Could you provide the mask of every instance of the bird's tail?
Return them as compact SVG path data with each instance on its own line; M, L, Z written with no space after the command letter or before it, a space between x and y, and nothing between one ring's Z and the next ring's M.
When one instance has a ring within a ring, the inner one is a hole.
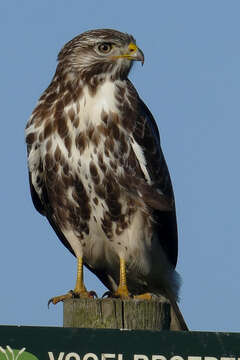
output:
M173 296L170 292L168 292L167 297L169 299L171 306L171 317L170 330L177 331L189 331L188 327L178 306L176 301Z

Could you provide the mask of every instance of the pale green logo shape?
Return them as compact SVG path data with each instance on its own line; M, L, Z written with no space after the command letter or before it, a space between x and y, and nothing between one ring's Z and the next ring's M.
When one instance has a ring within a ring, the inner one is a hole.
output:
M5 350L4 348L0 346L0 360L38 360L38 358L34 355L33 354L26 351L26 348L23 347L22 349L13 349L9 346L7 345Z

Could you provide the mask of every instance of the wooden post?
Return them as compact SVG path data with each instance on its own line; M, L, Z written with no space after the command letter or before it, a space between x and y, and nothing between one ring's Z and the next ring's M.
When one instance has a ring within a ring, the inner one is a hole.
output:
M172 315L171 306L167 300L160 298L149 301L150 300L124 300L108 298L104 299L69 299L64 301L64 306L63 327L90 328L121 329L127 329L132 330L136 329L147 330L179 330L178 325Z

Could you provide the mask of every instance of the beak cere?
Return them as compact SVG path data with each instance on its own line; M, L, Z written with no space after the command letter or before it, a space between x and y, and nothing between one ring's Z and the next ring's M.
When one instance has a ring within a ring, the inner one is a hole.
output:
M128 46L128 51L129 49L128 55L127 53L129 59L137 61L141 61L142 65L144 64L144 55L142 51L137 46L137 45L131 42Z
M126 58L130 60L137 61L141 61L142 65L144 64L144 55L142 51L137 46L137 45L131 42L128 46L128 51L124 54L114 57L117 58Z

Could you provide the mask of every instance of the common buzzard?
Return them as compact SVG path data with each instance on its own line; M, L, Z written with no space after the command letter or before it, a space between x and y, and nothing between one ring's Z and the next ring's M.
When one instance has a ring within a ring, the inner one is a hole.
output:
M77 279L75 289L65 295L52 298L51 302L56 303L66 298L77 296L84 297L94 296L92 292L88 292L83 282L83 263L105 284L113 296L124 298L135 297L150 298L152 294L166 296L170 301L182 328L186 330L186 325L176 304L179 285L178 276L175 270L178 250L176 217L173 191L167 166L161 149L158 128L150 111L140 98L136 90L128 78L133 61L145 62L143 53L137 46L134 38L130 35L109 29L99 29L85 32L68 42L59 53L57 69L52 81L40 98L27 124L26 135L30 184L32 199L37 210L46 217L61 241L77 258L78 264Z

